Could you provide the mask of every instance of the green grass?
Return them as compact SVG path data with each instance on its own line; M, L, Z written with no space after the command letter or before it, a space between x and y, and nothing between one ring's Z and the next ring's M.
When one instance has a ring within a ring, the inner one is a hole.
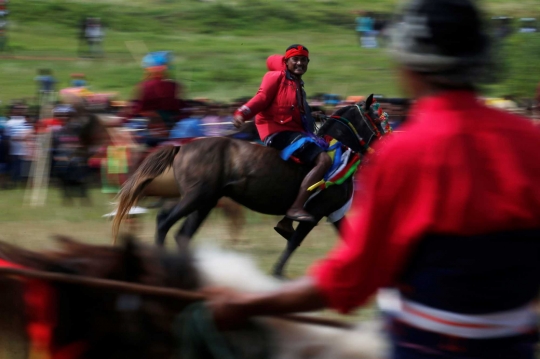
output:
M17 190L0 190L0 240L35 250L50 248L53 244L51 239L54 234L66 235L88 243L99 244L111 244L111 223L101 216L111 211L111 197L102 193L98 190L92 190L90 194L93 204L89 206L81 206L76 200L74 206L63 206L58 190L53 187L48 192L46 206L31 208L25 201L25 191L21 189ZM214 209L193 240L193 246L215 246L245 254L251 257L263 272L270 273L273 265L285 247L285 241L272 229L280 217L268 216L245 210L246 222L236 244L232 243L228 226L228 222L219 209ZM339 241L333 226L322 221L308 236L289 262L286 274L293 278L303 275L311 264L322 257ZM141 242L152 244L155 225L156 210L152 210L149 214L142 217L140 228L136 233ZM349 317L340 316L334 313L327 313L331 316L353 321L371 317L376 313L374 307L365 307ZM171 249L176 248L172 237L181 223L171 229L166 245Z
M25 190L0 190L0 239L34 248L40 248L48 244L52 235L58 234L69 235L91 243L111 243L111 222L101 217L112 210L110 195L103 194L98 190L91 190L92 206L83 206L76 199L72 206L63 205L59 191L52 186L47 195L46 205L42 207L31 207L25 198ZM239 238L240 242L235 249L253 256L260 264L264 271L269 272L286 242L271 229L280 218L273 216L267 216L246 210L246 224ZM336 242L337 236L332 226L322 222L308 237L288 268L291 275L296 276L303 274L307 266L331 248ZM231 248L231 240L227 221L219 209L215 209L197 234L194 240L195 245L210 244ZM142 226L137 234L144 243L153 243L154 220L158 210L152 210L149 214L141 219ZM180 223L171 229L167 244L169 248L176 248L172 237Z
M303 43L311 50L312 60L305 78L307 93L328 92L344 95L362 95L374 92L391 96L402 96L391 62L384 49L361 49L353 25L356 10L394 11L397 0L384 0L373 2L318 0L248 0L227 1L163 0L100 0L96 1L78 0L15 0L10 3L9 54L37 58L33 59L0 58L0 100L6 103L13 99L33 97L36 87L33 80L39 68L49 68L53 70L61 88L68 86L71 72L85 72L94 91L116 91L122 99L131 99L134 87L141 78L140 60L146 51L169 50L175 53L174 77L183 82L186 88L186 97L205 97L221 101L255 94L265 70L265 60L268 55L281 52L292 43ZM525 96L532 96L529 75L533 69L526 66L537 54L522 55L528 45L519 41L510 41L511 45L507 52L507 78L513 79L485 89L488 94L500 95L512 92ZM100 16L107 25L105 44L106 58L101 60L77 60L77 23L83 15ZM491 15L532 16L535 12L540 15L540 4L533 0L514 2L493 0L484 2ZM540 35L531 35L537 42ZM72 60L58 60L54 58L67 58Z

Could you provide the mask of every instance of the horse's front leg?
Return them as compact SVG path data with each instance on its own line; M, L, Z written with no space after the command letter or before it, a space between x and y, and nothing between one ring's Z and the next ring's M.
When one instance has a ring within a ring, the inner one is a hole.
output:
M297 228L292 236L288 241L285 249L281 255L273 270L273 274L275 277L282 278L284 277L284 268L287 262L292 255L295 250L300 246L302 242L305 238L311 231L316 225L316 223L300 222ZM317 222L321 219L318 217Z

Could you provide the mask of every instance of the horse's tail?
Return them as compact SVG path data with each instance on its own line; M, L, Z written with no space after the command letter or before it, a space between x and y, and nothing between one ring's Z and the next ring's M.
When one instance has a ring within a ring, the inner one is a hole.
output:
M122 220L125 218L132 206L136 204L142 193L144 188L154 179L163 173L167 168L171 166L180 147L176 146L166 146L156 151L148 156L137 169L133 175L123 184L116 198L118 203L112 226L113 244L117 243L116 242Z

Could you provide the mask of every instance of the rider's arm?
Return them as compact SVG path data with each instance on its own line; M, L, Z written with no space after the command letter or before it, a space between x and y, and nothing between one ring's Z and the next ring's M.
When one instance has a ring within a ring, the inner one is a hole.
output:
M316 286L314 280L309 277L303 277L287 284L283 287L276 291L268 293L245 293L216 288L207 290L207 294L209 298L209 305L213 313L214 319L218 327L225 329L237 326L241 326L247 318L254 316L273 316L285 314L319 310L326 307L325 299Z
M387 143L385 148L377 152L377 157L363 169L364 180L361 184L362 188L355 196L353 206L342 224L341 230L343 239L326 258L312 267L309 272L330 307L344 313L358 307L366 302L379 288L392 286L409 258L411 251L433 220L433 206L437 198L426 181L433 176L424 176L426 183L421 183L418 176L426 171L422 162L422 156L417 149L402 151L404 144L400 137L401 144Z
M308 276L270 293L249 294L233 292L229 295L220 295L211 305L215 318L219 325L225 326L252 316L277 315L287 313L309 311L330 307L343 312L347 312L363 304L380 288L392 284L406 261L414 244L430 218L423 213L416 213L415 210L421 210L425 199L418 195L416 180L419 168L398 153L393 152L386 155L380 154L378 165L373 162L363 170L367 177L362 183L362 192L356 194L353 206L342 228L342 240L329 255L310 270Z
M245 120L252 118L257 114L269 106L274 100L279 88L279 86L283 73L279 71L270 71L265 74L260 87L256 95L249 101L235 112L235 115L241 115L244 121Z

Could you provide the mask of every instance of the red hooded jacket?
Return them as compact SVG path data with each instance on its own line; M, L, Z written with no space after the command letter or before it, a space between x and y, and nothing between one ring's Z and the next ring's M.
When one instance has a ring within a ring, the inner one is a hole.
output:
M241 114L245 121L255 116L255 123L261 140L276 132L289 131L305 132L302 122L301 110L297 95L299 91L303 94L302 86L303 82L297 82L291 77L287 75L283 57L282 55L273 55L267 58L267 67L269 71L264 76L260 87L256 95L249 101L238 109L236 114Z

